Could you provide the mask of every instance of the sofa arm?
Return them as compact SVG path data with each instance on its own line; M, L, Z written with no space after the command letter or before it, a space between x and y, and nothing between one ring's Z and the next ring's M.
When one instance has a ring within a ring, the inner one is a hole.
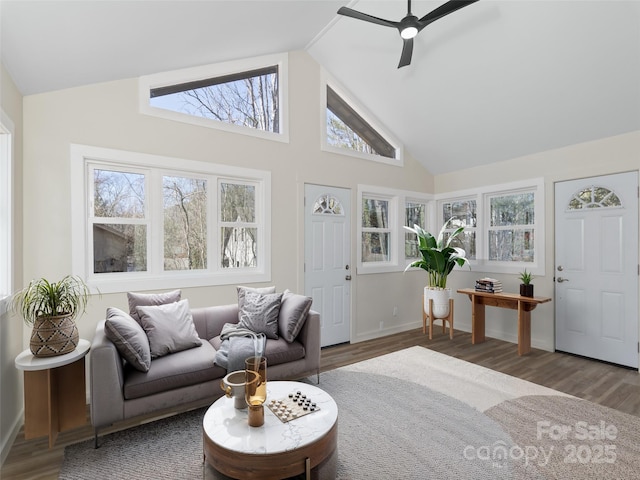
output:
M104 331L105 321L103 320L97 325L90 352L90 403L91 423L95 429L106 426L124 419L124 408L123 387L124 381L123 362L115 346L106 336Z
M298 341L303 344L305 351L305 358L306 368L308 372L319 373L320 368L321 346L320 314L314 310L310 310L308 313L307 318L297 338Z

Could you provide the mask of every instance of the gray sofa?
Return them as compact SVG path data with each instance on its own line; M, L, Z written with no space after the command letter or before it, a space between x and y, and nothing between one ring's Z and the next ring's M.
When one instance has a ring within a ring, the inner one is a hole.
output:
M104 319L98 324L90 352L90 400L91 420L94 430L96 448L99 429L120 421L169 409L205 401L212 402L223 394L219 383L227 371L213 362L221 343L220 334L224 323L238 323L238 304L227 305L191 309L195 329L202 340L202 346L155 358L147 372L142 372L131 367L120 355L115 345L106 335ZM315 374L319 382L320 354L320 315L311 309L300 331L293 341L289 343L283 338L266 340L265 351L268 380L295 380Z

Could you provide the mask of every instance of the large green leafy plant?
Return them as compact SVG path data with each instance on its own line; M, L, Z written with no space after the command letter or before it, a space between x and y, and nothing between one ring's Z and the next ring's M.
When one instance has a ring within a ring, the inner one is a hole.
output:
M418 241L418 247L421 254L422 258L411 263L406 267L405 271L411 268L421 268L427 271L429 282L428 287L433 287L446 288L447 278L456 265L462 266L468 262L465 250L461 248L452 246L453 241L463 232L464 227L460 227L453 231L445 241L444 239L447 228L453 219L452 216L443 226L436 239L433 235L417 225L410 227L404 226L405 229L416 234Z
M81 278L69 275L57 282L50 282L44 278L33 280L22 290L13 297L13 305L14 311L19 312L27 325L33 325L38 317L50 317L68 315L73 319L80 313L85 312L90 293L88 287Z

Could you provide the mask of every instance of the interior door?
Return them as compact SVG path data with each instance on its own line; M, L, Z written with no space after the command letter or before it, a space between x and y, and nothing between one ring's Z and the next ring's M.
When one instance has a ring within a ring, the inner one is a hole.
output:
M321 347L350 341L350 303L351 292L350 283L351 279L350 256L350 191L346 189L306 184L305 192L305 294L313 298L312 308L321 314Z
M555 267L556 349L631 367L638 368L638 177L638 172L626 173L555 183L555 241L556 263Z

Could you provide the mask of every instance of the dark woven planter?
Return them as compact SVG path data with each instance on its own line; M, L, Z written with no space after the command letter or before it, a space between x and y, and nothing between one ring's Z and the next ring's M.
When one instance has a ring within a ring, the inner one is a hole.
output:
M520 294L521 296L530 297L534 297L534 285L532 284L520 284Z
M77 347L79 340L79 334L77 326L71 315L61 315L63 316L43 317L38 317L35 321L30 341L30 349L33 355L37 357L48 357L62 355L73 351Z

